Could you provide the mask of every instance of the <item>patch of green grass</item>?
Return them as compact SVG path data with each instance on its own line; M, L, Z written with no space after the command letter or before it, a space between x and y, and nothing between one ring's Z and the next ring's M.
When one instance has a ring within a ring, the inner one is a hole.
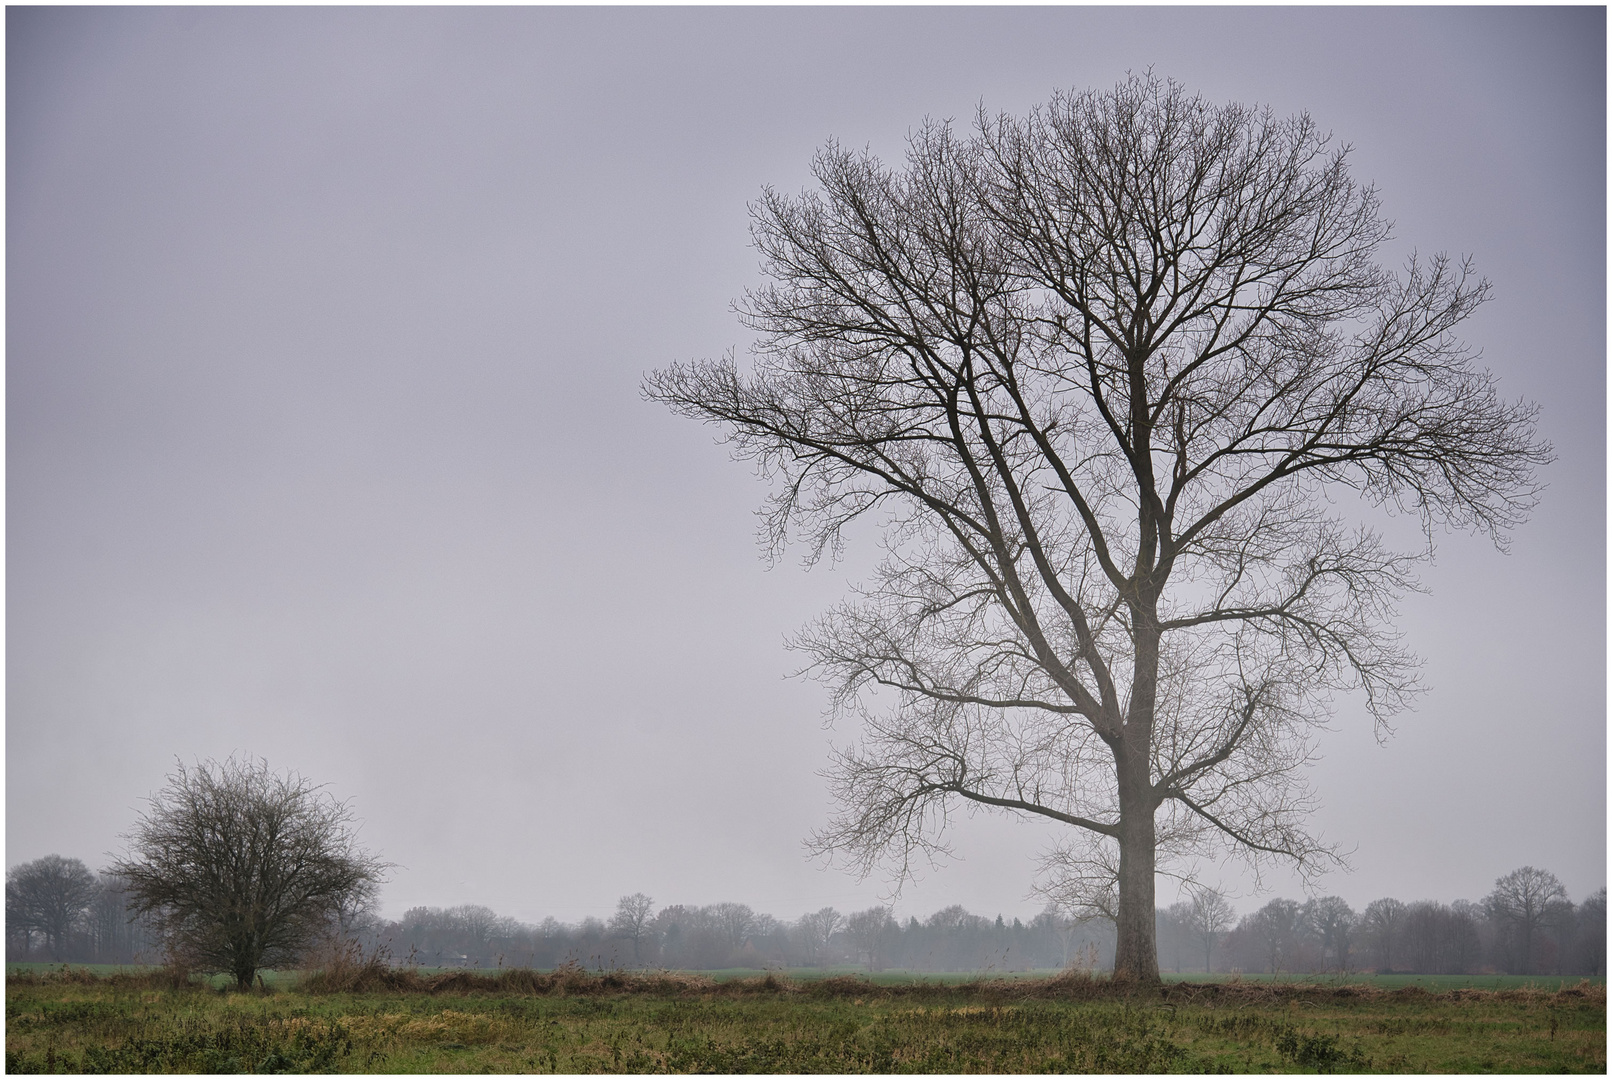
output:
M6 1062L8 1072L1130 1072L1277 1071L1604 1072L1607 1065L1605 987L1431 993L1415 988L1387 992L1367 986L1177 983L1142 991L1089 979L883 984L839 976L811 982L571 974L560 977L513 973L487 978L446 975L402 991L314 993L292 989L226 993L199 985L177 990L131 976L102 979L24 976L7 981Z
M1305 984L1324 986L1352 985L1391 990L1411 986L1439 992L1461 989L1509 990L1530 988L1551 991L1584 983L1605 986L1605 976L1588 977L1584 976L1461 975L1379 974L1371 973L1286 974L1252 973L1234 975L1193 973L1180 974L1166 973L1162 976L1168 982L1202 983L1225 983L1235 981L1262 983Z
M67 970L86 971L98 976L104 976L123 973L140 973L156 970L157 965L133 964L82 964L76 963L7 961L5 967L7 975L20 974L45 974Z
M142 975L164 970L160 965L76 964L25 962L6 962L6 975L30 975L49 976L62 974L85 973L98 977L121 975ZM295 986L303 977L301 972L264 970L258 973L266 985L273 988L289 988ZM225 989L234 986L234 977L226 975L215 974L193 976L197 980L215 989Z
M716 969L696 973L719 982L763 978L770 972L776 976L803 983L838 978L856 978L881 986L898 986L923 984L952 985L973 983L986 979L1048 979L1060 973L1054 970L1042 970L1011 972L985 971L963 972L938 972L889 969L869 973L865 968L839 966L823 968L756 969L748 968Z
M1165 973L1162 977L1168 982L1203 983L1314 984L1324 986L1348 985L1395 989L1411 985L1438 992L1460 989L1512 989L1533 988L1551 991L1587 982L1604 986L1604 976L1435 975L1355 973L1297 974L1241 973L1237 974ZM1043 980L1056 977L1060 972L1050 969L1019 971L934 972L892 969L869 973L864 967L762 969L746 968L720 969L686 973L707 977L719 982L762 978L770 971L777 976L804 983L832 978L856 978L881 986L925 984L949 985L970 984L985 980ZM422 974L444 972L451 969L420 969Z

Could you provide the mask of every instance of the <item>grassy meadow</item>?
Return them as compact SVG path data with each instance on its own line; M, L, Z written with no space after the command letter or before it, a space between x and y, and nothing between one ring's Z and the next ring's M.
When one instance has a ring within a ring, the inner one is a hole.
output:
M167 973L15 972L7 977L6 1064L8 1072L1343 1072L1606 1072L1605 983L1500 988L1386 988L1366 982L1176 981L1142 992L1077 973L1044 978L879 981L837 974L813 979L582 972L429 973L363 968L296 978L286 974L247 994L176 981Z

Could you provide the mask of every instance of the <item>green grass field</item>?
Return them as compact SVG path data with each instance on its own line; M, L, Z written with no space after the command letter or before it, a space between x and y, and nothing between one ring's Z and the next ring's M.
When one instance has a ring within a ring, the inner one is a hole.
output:
M332 980L278 980L267 989L237 994L197 984L178 989L156 974L18 973L7 978L6 1062L7 1072L1154 1072L1603 1072L1607 1069L1605 985L1428 991L1418 987L1182 981L1140 992L1089 977L896 983L841 976L809 980L583 972L426 975L366 969Z

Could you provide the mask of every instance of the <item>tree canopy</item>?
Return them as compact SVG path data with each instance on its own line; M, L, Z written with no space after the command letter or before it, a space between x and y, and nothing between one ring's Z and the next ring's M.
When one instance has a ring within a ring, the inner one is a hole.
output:
M352 811L317 785L294 773L274 773L264 760L232 759L186 767L181 763L127 837L131 852L111 868L126 881L135 909L152 917L173 960L198 971L229 972L245 988L260 968L294 963L308 946L370 901L385 865L359 847Z
M1507 401L1455 332L1490 292L1467 260L1412 257L1396 272L1379 261L1391 233L1374 190L1351 177L1347 155L1307 117L1211 103L1150 75L1105 91L1061 94L1023 118L981 114L971 134L933 121L916 130L901 168L831 143L814 158L815 189L794 196L768 189L750 209L765 281L737 303L742 322L760 335L752 360L675 364L646 378L647 396L720 428L738 456L755 460L776 485L763 519L769 544L803 539L812 558L837 549L850 523L871 518L883 528L885 559L873 579L795 641L864 729L829 773L841 811L815 842L866 872L945 852L945 820L960 802L1067 824L1072 842L1050 860L1052 893L1105 910L1119 924L1118 974L1157 979L1153 916L1158 854L1193 855L1227 844L1250 855L1324 864L1332 851L1306 829L1313 800L1299 773L1335 692L1356 690L1380 725L1417 691L1414 660L1392 623L1420 552L1393 551L1372 527L1346 519L1330 491L1419 517L1427 532L1447 524L1502 539L1530 510L1549 449L1535 437L1533 405Z

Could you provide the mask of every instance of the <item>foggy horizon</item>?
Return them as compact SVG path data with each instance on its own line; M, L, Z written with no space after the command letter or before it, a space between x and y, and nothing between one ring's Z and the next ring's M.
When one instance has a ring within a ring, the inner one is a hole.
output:
M662 905L738 902L785 920L828 905L849 913L882 901L889 887L807 859L801 842L832 810L822 770L855 730L822 727L828 689L804 678L783 640L846 594L877 562L876 531L855 531L842 562L803 569L800 549L769 566L755 540L765 486L705 429L641 397L645 372L749 345L729 305L760 278L745 207L765 188L808 188L812 155L832 139L896 163L924 119L1025 112L1060 90L1104 89L1149 68L1207 98L1306 113L1351 151L1353 177L1375 185L1394 228L1390 266L1415 252L1469 254L1496 294L1461 330L1508 398L1540 403L1540 434L1556 448L1539 505L1502 553L1483 537L1443 533L1399 619L1429 690L1381 744L1360 701L1341 697L1312 771L1319 831L1354 854L1314 889L1351 902L1477 899L1519 865L1552 870L1576 903L1606 883L1605 11L1601 9L623 9L8 9L8 501L7 866L55 853L101 868L176 762L258 755L352 800L367 847L394 865L380 911L479 904L526 923L608 917L619 896L642 891ZM953 859L901 891L899 919L949 907L1030 921L1037 857L1059 834L1036 822L959 813ZM1237 863L1201 868L1245 912L1274 896L1309 895L1282 871L1255 882ZM1395 520L1392 540L1415 547L1415 523Z

